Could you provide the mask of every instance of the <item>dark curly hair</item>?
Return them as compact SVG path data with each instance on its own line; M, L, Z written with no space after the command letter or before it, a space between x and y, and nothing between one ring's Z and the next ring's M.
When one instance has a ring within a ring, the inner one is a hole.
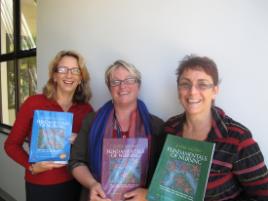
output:
M202 70L208 75L212 77L213 83L215 86L219 84L219 78L217 66L215 62L211 59L207 57L202 57L194 55L186 55L182 60L176 70L177 79L177 83L179 83L180 78L184 71L189 70Z

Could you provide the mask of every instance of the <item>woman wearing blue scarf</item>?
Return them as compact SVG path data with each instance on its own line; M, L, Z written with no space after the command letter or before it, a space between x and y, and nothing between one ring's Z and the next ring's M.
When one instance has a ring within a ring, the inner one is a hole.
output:
M124 193L119 200L140 201L146 200L147 188L152 177L161 149L163 142L163 138L160 134L162 133L162 127L163 121L157 117L149 113L144 103L137 98L140 90L141 80L141 74L134 66L122 60L118 60L107 69L105 73L105 80L110 92L112 99L105 104L95 113L89 113L85 119L81 130L72 148L71 159L69 165L73 175L84 187L89 190L89 194L85 200L104 201L119 201L115 198L109 196L101 182L104 176L101 172L103 167L102 152L105 139L113 139L117 140L126 139L143 139L147 142L144 153L146 159L142 161L141 167L146 167L141 171L146 173L139 176L140 179L138 187ZM118 179L122 180L123 176Z

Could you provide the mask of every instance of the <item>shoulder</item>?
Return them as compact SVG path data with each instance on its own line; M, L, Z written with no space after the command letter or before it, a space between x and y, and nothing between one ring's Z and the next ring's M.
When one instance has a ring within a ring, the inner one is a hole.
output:
M84 118L84 121L83 119L84 124L88 124L92 122L96 115L97 114L93 111L92 111L88 113L87 113Z
M26 103L35 103L41 101L48 101L48 99L42 94L37 94L35 95L30 96L23 102Z
M42 109L46 106L50 104L48 104L49 101L45 96L41 94L36 94L38 95L29 96L22 104L19 109L19 111L16 117L17 120L18 118L18 121L22 121L27 120L31 121L34 113L34 110L41 109Z
M162 119L155 115L151 114L150 115L150 121L152 128L152 134L155 135L159 135L163 129L163 127L164 121Z
M242 124L240 123L228 116L226 116L225 119L225 124L227 128L228 132L228 138L231 139L235 139L238 144L237 144L240 150L243 147L247 147L251 145L255 145L256 143L256 142L253 138L251 131L246 127Z
M165 123L166 124L171 124L179 120L182 116L182 114L178 114L180 115L176 115L169 118Z
M163 124L164 122L162 119L157 116L153 114L150 114L151 118L151 123L154 124Z
M164 127L167 128L171 128L176 129L182 122L184 117L184 113L181 113L181 114L174 116L170 117L164 124Z
M217 116L216 118L214 117L219 128L221 128L222 126L220 125L223 125L223 127L222 131L224 128L226 131L226 137L229 137L234 138L240 141L243 140L250 138L252 138L252 135L249 129L241 123L235 120L226 114L221 108L215 107L216 114Z
M41 107L43 106L50 102L50 100L46 98L43 94L36 94L38 95L33 95L28 97L23 103L20 108L23 109L21 108L35 109L39 109L40 105Z
M92 106L90 105L92 104L86 103L80 103L75 105L77 106L75 107L77 110L81 110L85 112L93 112L94 110Z

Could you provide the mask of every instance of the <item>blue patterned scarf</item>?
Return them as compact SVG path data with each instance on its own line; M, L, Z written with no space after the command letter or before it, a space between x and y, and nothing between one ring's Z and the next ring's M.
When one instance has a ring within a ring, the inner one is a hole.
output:
M89 159L89 168L93 176L99 181L101 180L101 169L102 153L102 149L103 139L105 134L105 130L109 116L114 109L114 106L111 100L110 100L99 109L91 126L89 133L88 143ZM151 133L152 129L151 127L150 120L151 117L145 105L142 101L138 99L137 104L138 108L138 112L141 118L144 127L145 133L148 138Z

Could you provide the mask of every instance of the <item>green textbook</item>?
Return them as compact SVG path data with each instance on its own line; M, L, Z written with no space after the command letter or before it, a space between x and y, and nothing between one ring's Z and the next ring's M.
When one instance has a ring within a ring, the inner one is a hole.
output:
M192 140L172 135L168 135L166 140L159 160L154 174L149 188L147 197L149 201L203 201L204 199L209 174L213 156L215 144L210 142Z

